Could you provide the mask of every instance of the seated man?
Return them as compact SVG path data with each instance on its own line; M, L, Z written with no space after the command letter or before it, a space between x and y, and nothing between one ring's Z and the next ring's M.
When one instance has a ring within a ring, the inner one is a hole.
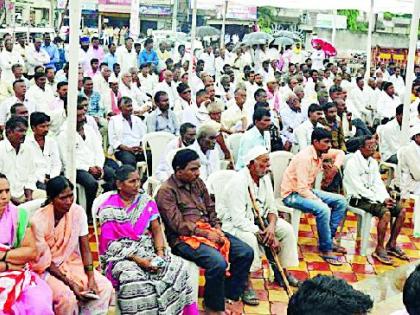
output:
M121 113L110 118L108 130L108 135L110 147L109 152L115 152L115 157L124 164L128 164L136 167L137 161L146 161L142 147L142 141L143 137L146 133L146 127L140 118L134 115L133 114L133 107L131 98L127 97L121 97L118 103L118 107Z
M103 179L108 185L104 186L105 190L109 190L111 182L113 178L114 172L110 167L105 166L105 158L101 143L94 130L90 126L86 124L86 108L85 106L88 101L84 96L79 96L82 100L77 107L77 121L75 133L75 164L77 173L76 178L76 182L84 187L86 194L86 211L89 219L92 218L91 210L93 202L96 197L98 188L98 180ZM67 143L69 136L67 132L67 120L61 130L57 138L64 168L69 167L69 158L67 154Z
M190 146L195 142L196 138L196 127L192 124L187 122L181 125L180 130L180 136L170 141L166 146L164 153L161 157L159 164L156 170L156 179L162 182L168 179L172 173L172 170L168 159L169 155L173 154L176 150Z
M149 114L146 119L147 131L148 133L152 132L163 131L171 133L175 135L179 135L179 124L175 114L169 107L169 101L168 94L162 91L158 91L154 97L154 101L157 107L154 111Z
M396 243L398 236L404 223L405 215L405 210L396 204L396 201L390 197L382 180L378 165L373 156L377 148L376 141L372 136L365 136L360 143L359 150L350 157L346 164L343 183L347 193L350 198L350 205L362 209L379 218L377 229L377 234L378 240L376 249L372 256L376 258L381 262L388 265L392 265L393 263L388 254L403 259L408 260L408 258L401 248L398 247ZM384 243L387 229L392 217L397 219L391 225L390 230L391 234L385 250Z
M398 149L402 146L403 142L400 140L404 138L402 132L403 108L403 104L400 104L396 109L396 114L395 118L391 120L384 125L383 124L381 134L379 137L379 143L381 155L381 159L386 162L396 164L398 163L397 154Z
M297 145L298 149L297 151L300 151L307 147L311 145L311 138L314 128L323 128L320 122L323 118L323 112L321 106L315 103L309 106L307 115L309 119L306 120L294 129L295 144Z
M245 158L249 151L257 145L265 147L269 152L271 148L270 134L269 129L272 123L271 120L271 113L267 109L261 108L257 108L254 112L253 117L253 121L254 127L246 131L241 138L240 141L236 166L236 169L241 169L245 167Z
M210 175L216 171L220 170L220 161L219 154L217 150L215 150L216 142L216 138L218 134L220 129L220 125L213 121L211 121L201 126L198 130L197 135L197 139L190 147L190 149L196 151L199 157L201 166L200 167L200 178L205 181Z
M225 306L225 297L237 302L243 294L247 281L247 277L253 260L253 250L249 246L230 234L222 231L220 221L217 217L214 204L200 175L200 160L198 155L194 150L184 149L176 153L172 162L174 173L161 187L156 196L156 201L165 226L166 236L173 253L193 262L205 270L205 284L204 301L207 314L224 314ZM230 249L226 259L217 248L224 246L226 242L230 242ZM199 247L190 247L188 240L193 238L199 240ZM225 278L228 261L230 262L229 277Z
M337 173L344 161L344 152L340 150L331 149L331 133L323 128L315 128L313 132L311 141L312 145L304 149L294 156L284 174L281 186L281 195L286 206L298 209L306 213L312 213L316 218L317 227L319 238L319 249L321 253L321 257L330 264L335 265L340 265L342 264L338 258L332 252L347 253L344 248L333 243L333 239L340 224L346 212L347 203L344 197L340 195L322 191L313 188L317 175L321 172L323 168L327 169L332 175Z
M31 151L31 155L34 165L33 171L35 174L37 180L36 185L38 189L46 190L46 184L49 179L60 175L62 168L62 163L60 157L59 149L56 140L48 135L49 129L50 117L44 113L40 112L33 112L30 117L30 123L33 134L28 135L25 140L25 146Z
M420 161L420 122L411 128L410 132L410 136L412 140L408 145L400 149L401 150L401 159L398 163L401 170L400 186L403 199L404 198L408 198L409 194L412 194L420 196L420 164L412 161Z
M370 296L354 289L353 287L344 280L333 277L323 275L319 275L314 278L306 280L288 302L287 315L305 315L309 314L318 315L343 314L349 315L364 314L368 314L373 306L373 302Z
M324 112L325 118L321 122L325 129L331 132L332 138L331 144L332 148L341 150L346 151L345 139L342 124L338 119L337 113L337 109L336 104L332 102L328 102L322 107Z
M251 267L251 273L261 269L261 256L260 245L262 245L274 272L275 280L282 286L283 281L269 249L270 246L279 252L279 259L283 268L292 267L299 264L296 240L291 225L284 220L277 217L278 210L274 198L274 194L271 179L268 173L270 166L269 151L263 146L256 144L254 148L250 148L244 159L244 167L227 181L220 199L220 209L217 209L218 216L221 220L223 230L239 238L254 249L254 261ZM259 207L259 213L267 226L263 231L255 222L253 204L251 198L256 200ZM299 282L285 270L289 283L293 286L298 286ZM257 298L250 282L247 292L255 299ZM257 237L258 233L262 237Z
M12 117L6 122L5 129L6 138L0 142L0 173L4 174L8 178L10 185L11 201L17 205L24 202L45 197L45 193L36 189L36 184L35 169L31 152L28 148L23 145L28 125L27 120L21 117Z

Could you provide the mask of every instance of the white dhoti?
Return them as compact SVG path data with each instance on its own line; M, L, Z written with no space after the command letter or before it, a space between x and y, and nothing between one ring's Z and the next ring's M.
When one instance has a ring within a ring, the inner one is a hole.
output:
M276 229L275 233L277 238L280 243L280 251L278 255L281 264L283 268L293 267L299 265L297 243L293 230L292 226L286 221L280 218L278 218L276 225ZM264 250L262 246L258 243L256 235L251 232L249 232L234 228L230 233L238 238L250 246L254 251L254 260L249 271L253 272L257 271L261 269L261 258L264 254Z

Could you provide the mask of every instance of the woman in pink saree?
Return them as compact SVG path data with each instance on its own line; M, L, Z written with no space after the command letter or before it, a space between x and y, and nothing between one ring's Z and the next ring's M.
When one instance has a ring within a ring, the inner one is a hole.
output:
M116 175L117 192L110 195L99 207L98 217L101 225L100 246L100 259L107 276L118 289L118 303L122 314L153 315L198 315L197 307L192 289L188 282L188 271L185 263L180 257L171 255L169 251L165 249L164 239L159 220L159 213L155 202L146 193L139 193L140 178L136 169L128 165L123 165L117 170Z
M36 257L37 253L33 233L28 221L28 215L25 210L16 208L10 201L11 197L9 183L5 175L0 174L0 315L8 314L21 315L52 315L52 294L47 284L37 276L34 272L30 271L30 264Z
M53 304L55 314L71 315L84 314L107 314L113 292L112 284L103 276L93 268L92 256L89 247L87 217L84 209L78 205L74 203L73 186L67 178L59 176L48 181L46 189L48 198L45 206L37 211L34 215L32 221L35 227L35 235L39 256L34 268L44 276L53 293Z

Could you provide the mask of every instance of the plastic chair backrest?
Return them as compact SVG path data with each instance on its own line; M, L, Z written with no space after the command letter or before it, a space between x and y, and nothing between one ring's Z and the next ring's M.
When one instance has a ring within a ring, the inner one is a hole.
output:
M237 172L233 170L220 170L211 174L208 178L206 182L206 184L209 194L213 194L215 197L215 204L216 212L218 211L220 204L220 198L217 197L221 195L221 193L225 191L225 185L230 178Z
M285 151L278 151L270 153L271 173L272 171L274 192L275 198L280 198L280 188L284 172L289 164L294 155L292 153Z
M107 192L102 194L95 198L92 205L92 215L94 231L96 244L97 244L97 248L99 249L99 241L97 223L97 213L99 208L104 201L112 194L116 193L116 191L109 191Z
M243 134L241 133L236 133L229 136L228 135L227 141L227 145L233 156L233 157L235 164L237 163L239 148L240 144L240 140Z
M157 167L160 161L162 155L165 151L167 144L177 136L170 133L161 131L159 132L154 132L145 134L142 141L143 151L146 152L147 144L150 148L152 157L152 170L151 174L154 175ZM147 163L147 154L145 154L146 161ZM150 170L148 170L148 171L150 175Z
M19 205L18 208L22 208L26 210L28 214L29 218L33 216L34 213L43 205L46 200L47 199L41 198L43 199L37 199L26 202Z

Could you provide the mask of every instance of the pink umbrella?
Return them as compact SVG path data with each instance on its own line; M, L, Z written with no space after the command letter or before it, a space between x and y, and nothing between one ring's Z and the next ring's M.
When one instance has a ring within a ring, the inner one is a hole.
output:
M314 48L319 45L321 46L321 48L324 52L327 57L333 57L337 55L337 51L335 47L330 43L322 39L318 38L314 38L311 42L312 47L314 47Z

